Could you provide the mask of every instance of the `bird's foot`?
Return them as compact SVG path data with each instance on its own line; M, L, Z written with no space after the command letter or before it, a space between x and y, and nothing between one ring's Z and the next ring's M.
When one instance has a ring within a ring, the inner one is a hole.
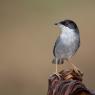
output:
M79 68L75 66L74 67L74 71L79 75L83 76L83 72L81 72Z
M58 78L59 80L61 78L61 74L57 72L55 72L54 75L56 75Z
M68 61L72 66L74 71L79 75L83 76L83 72L80 71L80 69L70 62Z

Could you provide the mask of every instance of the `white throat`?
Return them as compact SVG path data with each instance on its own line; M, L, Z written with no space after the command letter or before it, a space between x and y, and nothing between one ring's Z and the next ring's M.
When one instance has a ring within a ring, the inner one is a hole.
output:
M59 27L61 30L60 38L61 36L61 38L66 37L70 37L70 38L74 37L75 33L74 30L67 27L63 25L59 25Z

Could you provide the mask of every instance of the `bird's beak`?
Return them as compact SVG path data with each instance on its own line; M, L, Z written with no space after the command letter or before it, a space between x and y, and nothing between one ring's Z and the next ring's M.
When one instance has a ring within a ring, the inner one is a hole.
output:
M56 25L58 25L58 23L53 24Z

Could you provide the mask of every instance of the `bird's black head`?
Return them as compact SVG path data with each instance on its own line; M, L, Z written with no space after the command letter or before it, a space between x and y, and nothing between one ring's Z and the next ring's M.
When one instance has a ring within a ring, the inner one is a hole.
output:
M71 29L78 29L78 28L75 22L71 20L63 20L65 21L61 21L57 23L54 24L56 25L60 24L65 26Z
M61 24L69 28L74 29L78 29L78 28L75 22L71 20L65 20L58 23Z

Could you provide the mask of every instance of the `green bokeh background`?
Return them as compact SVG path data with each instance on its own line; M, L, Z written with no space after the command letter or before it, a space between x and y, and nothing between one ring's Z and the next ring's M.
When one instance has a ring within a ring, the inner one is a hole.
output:
M0 0L0 95L45 95L47 94L48 82L48 77L51 73L55 71L55 65L50 64L53 57L52 51L54 43L56 39L59 34L59 31L53 24L58 21L66 19L70 19L74 20L77 24L79 28L81 36L81 46L77 54L73 57L72 62L73 63L77 65L84 73L84 82L86 86L92 89L95 89L95 74L94 76L95 68L95 16L95 0ZM63 66L59 66L59 70L60 70L64 67L64 68L71 67L67 64L64 64Z

